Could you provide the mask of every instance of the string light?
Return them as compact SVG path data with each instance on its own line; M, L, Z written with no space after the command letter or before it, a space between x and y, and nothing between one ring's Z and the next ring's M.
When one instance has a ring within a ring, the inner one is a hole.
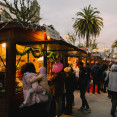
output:
M6 47L6 43L4 43L3 42L2 47Z

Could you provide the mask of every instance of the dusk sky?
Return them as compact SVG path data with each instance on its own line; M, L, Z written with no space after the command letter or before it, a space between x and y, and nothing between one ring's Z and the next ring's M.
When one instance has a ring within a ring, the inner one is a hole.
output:
M76 17L76 15L74 15L86 6L90 5L90 3L92 7L96 7L99 12L100 10L100 12L99 16L103 18L104 27L102 29L99 36L96 38L99 43L98 46L99 48L103 48L105 45L106 49L108 47L110 48L113 41L117 39L117 0L38 0L39 3L41 8L40 15L42 18L41 22L40 20L40 25L46 24L47 25L53 25L55 28L60 34L63 38L69 32L73 32L73 25L74 21L71 19ZM12 1L14 0L10 0Z

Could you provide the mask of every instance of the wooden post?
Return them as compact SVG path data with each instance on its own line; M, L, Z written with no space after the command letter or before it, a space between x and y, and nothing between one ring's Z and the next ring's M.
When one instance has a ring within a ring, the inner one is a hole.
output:
M45 66L47 70L47 51L48 50L44 51L44 68Z
M27 54L27 61L29 64L29 51Z
M13 29L10 33L10 37L7 41L6 50L6 95L8 107L8 117L12 117L14 116L15 104L15 85L16 69L16 45L14 35L14 31Z

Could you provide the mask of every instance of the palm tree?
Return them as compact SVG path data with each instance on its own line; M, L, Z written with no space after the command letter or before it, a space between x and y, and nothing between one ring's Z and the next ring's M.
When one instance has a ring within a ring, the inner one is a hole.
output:
M86 37L86 47L90 46L89 45L89 41L91 35L92 37L95 36L95 37L100 34L101 28L102 26L103 28L103 18L100 17L95 14L99 14L100 12L96 10L97 8L90 7L92 6L90 4L89 6L84 8L83 10L82 8L82 12L77 12L76 15L78 18L75 19L75 23L73 24L73 28L74 28L76 33L79 37L84 38Z

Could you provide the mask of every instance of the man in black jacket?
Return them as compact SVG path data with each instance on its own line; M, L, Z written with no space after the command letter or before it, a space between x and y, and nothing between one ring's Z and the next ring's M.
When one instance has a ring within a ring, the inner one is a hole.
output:
M83 66L83 62L79 62L78 65L79 69L80 67L79 76L79 85L80 93L80 97L82 101L82 105L79 110L84 111L84 110L88 112L91 112L91 109L90 109L87 101L85 95L86 90L87 86L87 72L85 68Z
M93 93L95 93L95 85L98 85L98 94L100 94L100 87L101 75L101 71L100 64L96 62L96 63L92 68L91 73L93 77Z

